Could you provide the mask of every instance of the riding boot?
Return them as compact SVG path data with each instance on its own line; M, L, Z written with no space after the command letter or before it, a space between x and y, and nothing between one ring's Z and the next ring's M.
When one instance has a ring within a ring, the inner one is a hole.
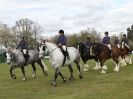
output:
M28 60L29 56L29 55L27 52L24 56L25 58L25 66Z
M70 60L70 57L68 51L65 51L66 55L68 60Z

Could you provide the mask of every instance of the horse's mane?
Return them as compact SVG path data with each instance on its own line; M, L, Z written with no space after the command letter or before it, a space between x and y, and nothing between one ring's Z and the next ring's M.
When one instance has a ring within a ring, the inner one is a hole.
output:
M50 45L58 46L54 43L50 42L46 41L48 42L44 42L47 43Z

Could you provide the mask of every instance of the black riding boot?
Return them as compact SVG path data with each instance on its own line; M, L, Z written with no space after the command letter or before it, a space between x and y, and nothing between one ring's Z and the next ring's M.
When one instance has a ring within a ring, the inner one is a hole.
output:
M67 57L68 60L70 60L70 57L68 51L65 51L65 53Z
M27 62L29 57L28 50L25 55L24 53L25 61L25 66Z

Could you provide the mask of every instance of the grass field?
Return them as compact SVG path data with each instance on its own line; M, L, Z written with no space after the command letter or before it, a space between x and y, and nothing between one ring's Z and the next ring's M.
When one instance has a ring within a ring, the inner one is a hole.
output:
M108 67L108 71L107 74L100 74L100 71L96 71L91 69L95 66L95 61L88 61L88 64L90 64L90 71L82 73L84 74L84 78L82 80L78 78L78 74L77 69L75 65L73 65L74 71L75 80L73 81L68 81L65 83L63 83L61 78L59 77L57 80L57 87L50 86L51 80L53 77L53 69L50 65L48 60L45 60L45 64L48 66L49 70L49 76L45 77L42 73L41 69L37 66L37 78L33 78L31 77L32 73L32 69L31 66L25 67L27 79L26 81L22 81L22 74L20 69L19 68L14 71L17 77L17 79L16 80L10 79L9 72L9 66L6 64L0 64L0 99L133 99L133 65L129 65L121 68L119 73L117 73L113 71L114 67L112 60L110 60L105 63ZM63 67L65 68L62 68L62 73L68 78L69 78L69 71L67 67Z

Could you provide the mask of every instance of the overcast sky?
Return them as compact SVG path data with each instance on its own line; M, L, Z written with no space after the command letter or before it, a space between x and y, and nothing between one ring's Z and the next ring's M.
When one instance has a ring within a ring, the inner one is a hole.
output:
M109 31L110 34L118 32L126 32L127 27L131 26L133 23L133 0L0 0L0 21L3 23L11 25L11 26L15 24L15 21L20 19L21 18L28 18L38 23L43 27L44 31L43 35L49 36L57 34L59 29L64 29L66 33L71 33L76 32L76 33L82 30L89 28L95 28L98 32L102 32Z

